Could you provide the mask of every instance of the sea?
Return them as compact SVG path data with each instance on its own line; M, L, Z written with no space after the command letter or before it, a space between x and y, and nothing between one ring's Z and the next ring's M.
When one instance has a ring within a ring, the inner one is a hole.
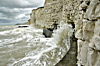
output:
M60 29L54 30L53 34L51 38L45 38L45 36L43 34L43 29L37 28L30 25L28 26L30 27L20 28L19 27L15 25L11 26L12 25L8 26L0 26L0 66L54 66L63 58L70 48L70 36L72 35L73 31L70 26L64 24L64 25L59 28Z

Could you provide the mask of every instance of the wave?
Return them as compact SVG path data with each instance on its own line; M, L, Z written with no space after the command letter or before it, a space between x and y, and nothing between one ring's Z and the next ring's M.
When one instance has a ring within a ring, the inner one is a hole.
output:
M70 37L72 36L73 32L73 30L71 26L70 25L61 23L60 25L60 29L59 27L58 29L54 31L53 36L52 38L44 38L43 34L42 36L41 33L42 35L42 30L40 29L41 30L34 29L30 28L32 29L27 29L29 30L29 34L25 32L27 32L27 31L24 30L24 32L21 28L20 32L21 31L25 33L22 33L22 35L25 34L23 35L28 35L27 38L31 38L27 40L28 44L27 42L27 46L32 46L33 49L34 47L34 49L26 54L25 57L21 58L22 59L17 60L13 63L12 64L8 64L8 66L54 66L63 58L70 48L70 39L71 41Z

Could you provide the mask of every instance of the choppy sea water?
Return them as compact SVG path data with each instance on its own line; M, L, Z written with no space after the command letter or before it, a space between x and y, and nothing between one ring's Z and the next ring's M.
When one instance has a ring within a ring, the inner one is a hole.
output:
M62 27L55 31L52 38L45 38L42 34L42 29L38 29L30 26L26 28L17 28L17 26L0 26L0 66L53 66L59 62L64 56L66 54L70 47L70 36L72 35L73 31L70 26L66 25ZM69 34L71 35L68 35Z

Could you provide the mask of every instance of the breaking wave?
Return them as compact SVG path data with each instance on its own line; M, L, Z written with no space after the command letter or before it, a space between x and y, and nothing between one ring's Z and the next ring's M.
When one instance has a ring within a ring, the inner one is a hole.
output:
M56 30L54 30L52 38L45 38L42 34L42 29L37 29L33 27L23 28L15 28L12 30L4 31L0 32L0 36L1 36L4 37L2 36L8 37L9 35L9 38L5 39L0 38L0 56L1 54L0 58L3 60L0 61L0 65L11 66L54 66L63 58L70 48L70 39L71 41L70 37L72 36L73 32L72 27L70 25L61 23L59 28ZM4 64L4 62L6 59L7 61Z

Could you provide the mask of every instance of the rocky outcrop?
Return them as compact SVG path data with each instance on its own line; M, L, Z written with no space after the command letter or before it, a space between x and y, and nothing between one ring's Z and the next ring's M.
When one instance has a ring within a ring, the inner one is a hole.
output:
M72 40L73 40L70 50L66 55L60 62L60 63L57 64L57 66L75 66L77 62L77 65L80 66L100 66L100 0L46 0L45 3L44 8L39 8L32 11L32 15L31 19L33 20L30 20L32 24L37 25L41 27L45 27L49 28L54 27L53 23L61 24L59 23L64 22L72 25L74 30L76 31L74 32ZM73 57L74 59L72 59ZM76 56L77 54L77 57ZM77 58L77 61L76 59Z

